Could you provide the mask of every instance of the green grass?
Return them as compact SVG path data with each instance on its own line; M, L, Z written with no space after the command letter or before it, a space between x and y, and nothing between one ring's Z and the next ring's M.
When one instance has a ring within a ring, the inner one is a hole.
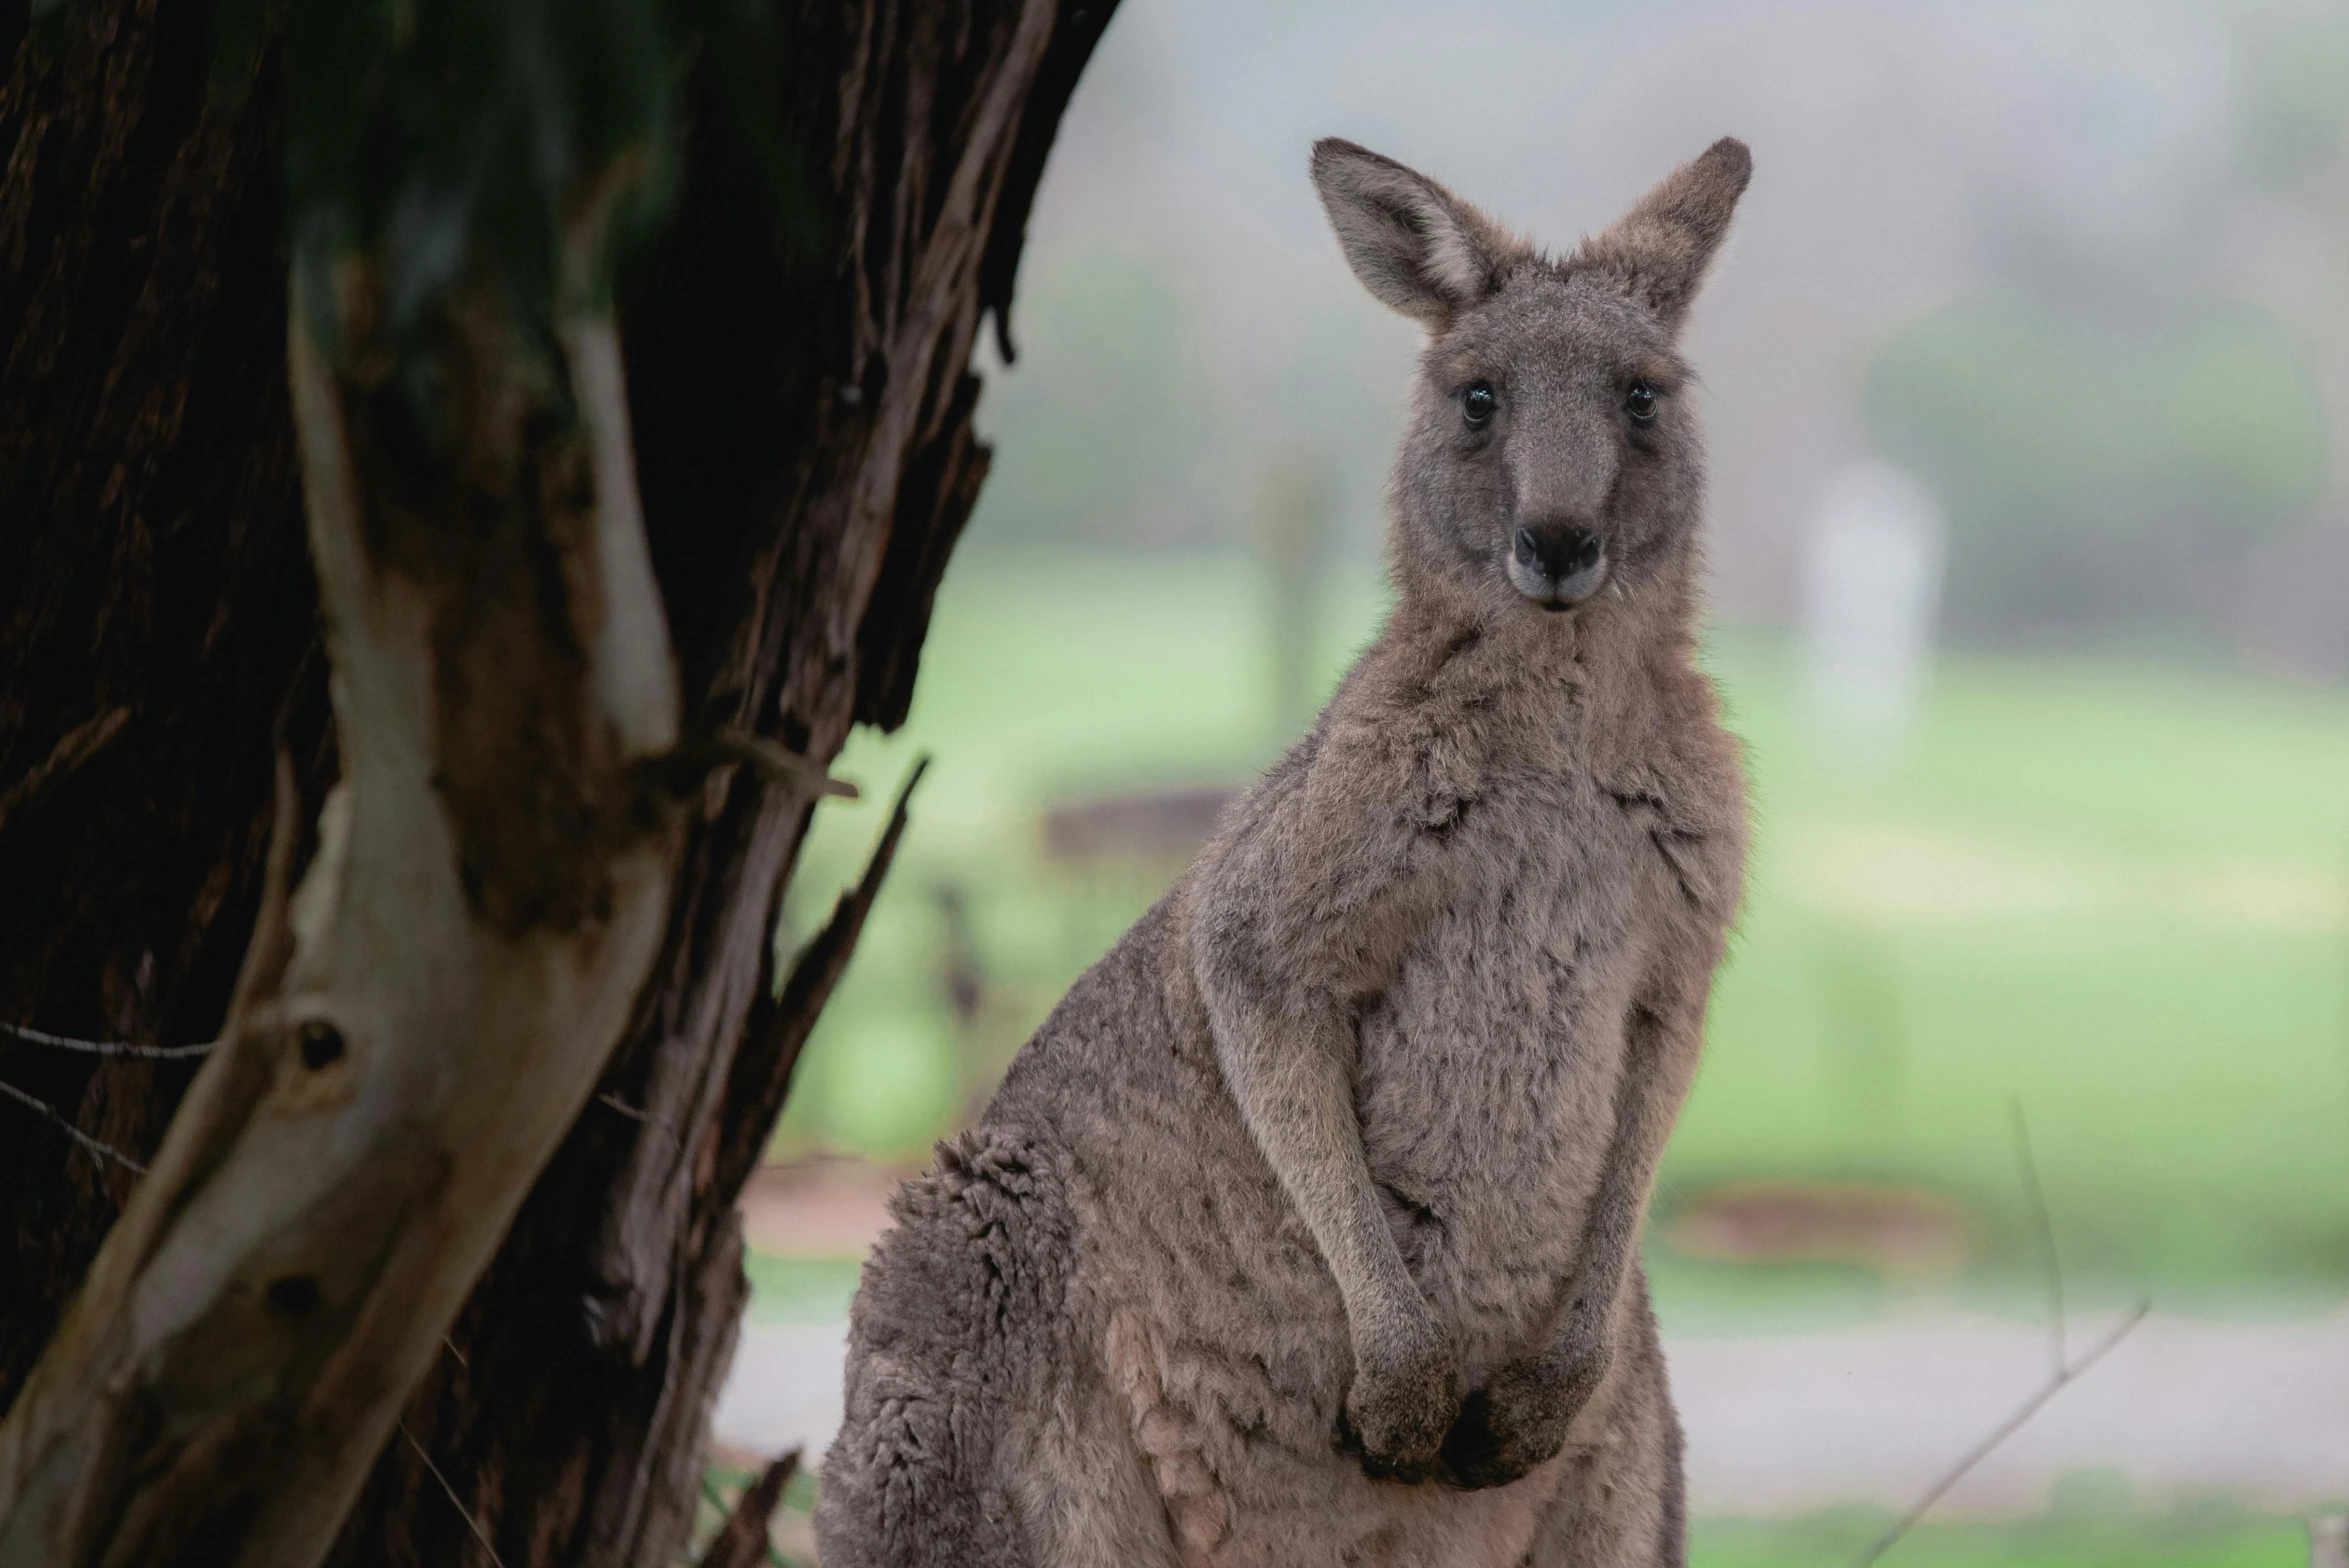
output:
M2165 1300L2337 1293L2349 1276L2349 703L2349 699L2231 676L2093 659L1945 658L1918 730L1900 756L1865 767L1805 720L1792 661L1772 638L1726 634L1708 652L1751 760L1758 824L1747 911L1719 984L1704 1072L1666 1162L1666 1208L1728 1177L1848 1177L1922 1185L1958 1199L1974 1217L1972 1284L2014 1283L2031 1264L2014 1167L2010 1106L2025 1104L2068 1266L2087 1293L2153 1289ZM1243 780L1275 753L1267 592L1247 562L1216 559L1012 560L977 558L956 567L941 593L910 724L897 738L858 737L838 769L865 784L865 803L823 808L787 916L803 936L858 867L890 793L918 750L935 754L903 855L841 992L811 1046L782 1137L786 1149L818 1141L914 1160L1063 989L1156 891L1152 874L1081 882L1043 862L1036 829L1043 801L1152 783ZM995 998L973 1038L957 1038L935 981L941 881L964 889ZM1867 1296L1871 1283L1817 1270L1776 1273L1658 1260L1664 1305L1724 1290ZM1336 586L1324 661L1332 678L1375 619L1379 593L1367 574Z
M785 1257L756 1249L745 1249L744 1268L753 1293L752 1310L753 1320L778 1323L829 1323L844 1320L858 1280L859 1264L851 1259Z
M2136 1511L2095 1476L2080 1476L2058 1486L2055 1507L2036 1518L1996 1522L1922 1523L1906 1534L1880 1559L1885 1568L2300 1568L2307 1560L2306 1531L2300 1520L2248 1514L2223 1503L2189 1503L2159 1512ZM1690 1568L1840 1568L1891 1524L1889 1512L1846 1507L1790 1519L1701 1518L1691 1524ZM752 1474L719 1463L706 1469L694 1530L695 1541L706 1548ZM789 1485L778 1510L779 1521L812 1513L819 1480L804 1469ZM789 1566L800 1560L770 1547L768 1561Z
M2153 1513L2099 1510L2077 1515L2057 1511L2039 1518L1993 1523L1924 1523L1909 1532L1880 1560L1885 1568L2190 1568L2301 1568L2307 1561L2306 1531L2299 1521L2242 1514L2222 1506ZM1848 1563L1892 1521L1889 1513L1849 1508L1791 1520L1695 1520L1691 1533L1691 1568L1835 1568Z

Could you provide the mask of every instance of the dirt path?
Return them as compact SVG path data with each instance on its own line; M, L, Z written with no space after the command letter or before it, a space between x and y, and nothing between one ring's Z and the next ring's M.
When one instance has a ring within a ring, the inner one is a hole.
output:
M1853 1501L1903 1506L2046 1379L2051 1355L2044 1332L2019 1323L1939 1314L1827 1331L1750 1337L1670 1336L1672 1379L1688 1433L1692 1506L1702 1514L1772 1514ZM2205 1320L2155 1313L2094 1370L2060 1395L1947 1499L1952 1512L2036 1512L2056 1478L2085 1468L2119 1472L2143 1499L2217 1490L2274 1510L2302 1509L2349 1497L2349 1314L2274 1322ZM715 1417L722 1440L764 1453L801 1443L817 1454L837 1424L844 1326L750 1325ZM2086 1320L2074 1329L2075 1350L2097 1338L2112 1320Z

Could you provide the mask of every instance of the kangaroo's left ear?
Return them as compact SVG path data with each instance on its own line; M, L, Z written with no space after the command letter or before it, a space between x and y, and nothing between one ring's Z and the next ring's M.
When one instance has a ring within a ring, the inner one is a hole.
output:
M1391 308L1439 331L1497 287L1507 269L1527 253L1526 247L1480 211L1418 172L1342 138L1326 137L1314 144L1310 172L1350 267L1372 295Z
M1729 227L1732 214L1751 176L1751 155L1743 141L1725 137L1663 179L1609 230L1582 243L1569 264L1569 270L1601 270L1621 274L1631 291L1675 329L1684 318Z

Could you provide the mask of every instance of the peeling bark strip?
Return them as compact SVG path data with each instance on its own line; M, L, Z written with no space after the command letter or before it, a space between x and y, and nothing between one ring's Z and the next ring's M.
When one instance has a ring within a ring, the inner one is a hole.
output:
M440 358L457 391L456 451L418 462L400 402L327 366L294 313L289 358L344 770L320 823L321 848L274 930L260 929L227 1028L65 1323L0 1430L0 1563L299 1568L323 1558L408 1396L547 1157L590 1094L660 944L678 836L643 798L643 766L677 742L675 670L637 510L613 324L577 321L567 342L572 388L556 407L519 380L499 314L458 300Z
M711 1542L700 1561L699 1568L763 1568L769 1557L771 1522L775 1510L798 1467L801 1453L795 1448L769 1464L752 1484L744 1489L716 1538Z
M779 985L763 986L752 1006L716 1128L714 1187L739 1193L752 1174L784 1106L797 1062L819 1016L846 969L905 833L912 796L931 761L926 754L916 762L900 789L888 821L858 881L840 894L830 920L806 944Z

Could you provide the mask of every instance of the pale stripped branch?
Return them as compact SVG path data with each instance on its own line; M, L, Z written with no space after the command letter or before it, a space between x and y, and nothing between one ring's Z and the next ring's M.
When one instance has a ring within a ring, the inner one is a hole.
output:
M676 678L636 499L617 337L608 318L573 320L563 332L574 420L546 416L494 297L447 306L447 369L480 416L455 423L466 448L421 477L410 462L393 508L372 403L308 341L304 303L290 311L289 361L314 559L328 628L342 777L318 823L318 851L291 889L292 795L282 787L268 889L226 1025L61 1328L0 1428L0 1561L63 1568L162 1568L195 1560L252 1568L314 1568L538 1171L589 1098L659 946L679 839L673 813L645 809L643 769L678 746Z

